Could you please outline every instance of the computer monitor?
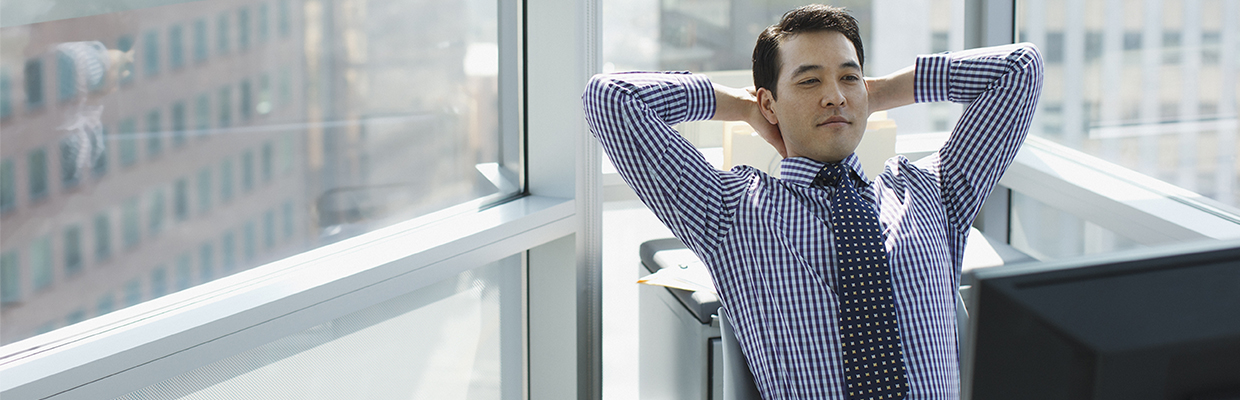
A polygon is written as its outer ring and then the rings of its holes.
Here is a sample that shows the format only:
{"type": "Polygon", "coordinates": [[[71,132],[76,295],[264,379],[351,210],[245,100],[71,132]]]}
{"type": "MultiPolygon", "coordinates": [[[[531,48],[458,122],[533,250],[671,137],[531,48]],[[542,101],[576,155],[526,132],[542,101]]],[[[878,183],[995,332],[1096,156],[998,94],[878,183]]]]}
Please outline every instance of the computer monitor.
{"type": "Polygon", "coordinates": [[[1240,399],[1240,240],[1157,249],[1144,249],[1135,253],[1051,263],[1019,265],[972,271],[966,278],[972,285],[968,347],[962,351],[965,394],[975,400],[1006,399],[1164,399],[1187,400],[1240,399]]]}

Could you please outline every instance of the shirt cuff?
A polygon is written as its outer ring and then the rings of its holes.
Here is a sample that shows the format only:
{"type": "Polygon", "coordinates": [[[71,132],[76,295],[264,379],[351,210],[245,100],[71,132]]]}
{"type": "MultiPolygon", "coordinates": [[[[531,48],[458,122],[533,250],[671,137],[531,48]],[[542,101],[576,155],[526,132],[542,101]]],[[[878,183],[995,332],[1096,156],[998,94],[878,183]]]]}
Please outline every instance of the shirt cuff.
{"type": "Polygon", "coordinates": [[[949,67],[952,57],[948,54],[930,54],[917,57],[915,73],[915,103],[949,101],[949,67]]]}
{"type": "Polygon", "coordinates": [[[705,75],[691,74],[685,74],[677,76],[684,90],[687,108],[684,122],[695,121],[708,120],[713,117],[716,110],[715,96],[712,82],[705,75]]]}

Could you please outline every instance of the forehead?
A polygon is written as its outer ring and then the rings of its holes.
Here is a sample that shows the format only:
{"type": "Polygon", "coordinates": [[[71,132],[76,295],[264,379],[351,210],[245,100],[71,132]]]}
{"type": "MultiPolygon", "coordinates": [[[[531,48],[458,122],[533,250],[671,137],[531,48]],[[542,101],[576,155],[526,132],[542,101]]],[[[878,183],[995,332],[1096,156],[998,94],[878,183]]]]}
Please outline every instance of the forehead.
{"type": "Polygon", "coordinates": [[[852,42],[839,31],[820,31],[794,34],[784,38],[780,43],[779,54],[781,63],[780,74],[781,79],[786,78],[794,71],[803,66],[816,65],[829,70],[838,68],[849,61],[859,65],[856,49],[852,42]]]}

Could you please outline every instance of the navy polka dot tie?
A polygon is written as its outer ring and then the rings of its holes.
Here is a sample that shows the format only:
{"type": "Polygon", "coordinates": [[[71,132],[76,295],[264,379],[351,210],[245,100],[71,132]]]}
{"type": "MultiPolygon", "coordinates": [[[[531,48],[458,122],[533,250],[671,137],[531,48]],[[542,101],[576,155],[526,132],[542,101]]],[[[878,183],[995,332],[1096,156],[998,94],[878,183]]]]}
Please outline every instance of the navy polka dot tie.
{"type": "Polygon", "coordinates": [[[877,217],[872,207],[861,198],[855,188],[847,167],[841,164],[828,164],[818,175],[819,184],[837,187],[831,206],[831,223],[837,252],[839,284],[839,330],[848,399],[904,399],[908,390],[906,374],[886,252],[883,246],[877,217]]]}

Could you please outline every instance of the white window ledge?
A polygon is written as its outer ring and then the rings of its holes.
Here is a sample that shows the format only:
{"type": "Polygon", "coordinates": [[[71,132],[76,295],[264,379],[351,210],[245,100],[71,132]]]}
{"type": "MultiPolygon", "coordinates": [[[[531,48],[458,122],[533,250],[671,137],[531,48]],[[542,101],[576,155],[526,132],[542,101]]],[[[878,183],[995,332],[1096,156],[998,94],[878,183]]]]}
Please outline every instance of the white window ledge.
{"type": "Polygon", "coordinates": [[[1210,239],[1214,240],[1240,238],[1240,211],[1201,195],[1039,137],[1030,137],[1002,179],[1000,184],[1049,206],[1072,214],[1142,244],[1154,245],[1210,239]]]}
{"type": "Polygon", "coordinates": [[[0,348],[0,398],[28,398],[85,399],[112,398],[184,373],[190,370],[413,291],[459,273],[574,233],[578,222],[573,199],[527,196],[481,210],[476,202],[418,218],[256,268],[0,348]]]}

